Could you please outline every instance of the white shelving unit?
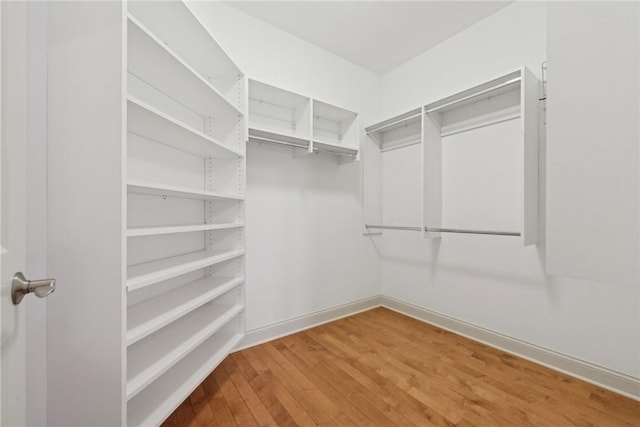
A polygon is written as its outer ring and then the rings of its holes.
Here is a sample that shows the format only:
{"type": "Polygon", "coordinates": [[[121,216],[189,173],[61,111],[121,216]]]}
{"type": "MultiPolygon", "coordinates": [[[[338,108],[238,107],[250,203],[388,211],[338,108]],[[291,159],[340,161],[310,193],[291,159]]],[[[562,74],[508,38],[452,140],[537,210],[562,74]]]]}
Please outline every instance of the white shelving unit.
{"type": "MultiPolygon", "coordinates": [[[[50,77],[62,91],[52,94],[50,108],[56,112],[56,124],[63,132],[51,134],[54,185],[65,186],[64,173],[92,164],[76,182],[102,189],[99,213],[67,225],[68,209],[84,205],[86,197],[65,188],[66,200],[52,224],[57,229],[77,228],[77,236],[52,241],[52,249],[65,252],[92,229],[103,247],[78,253],[73,260],[67,256],[52,261],[55,270],[64,271],[91,266],[100,276],[80,280],[68,275],[62,293],[71,292],[67,303],[51,306],[54,313],[74,312],[76,335],[84,337],[81,345],[63,332],[61,341],[49,344],[54,358],[68,358],[78,378],[107,374],[85,386],[84,396],[60,402],[52,419],[58,425],[108,425],[159,425],[216,367],[244,335],[244,290],[245,248],[244,239],[245,149],[247,137],[247,80],[190,9],[189,5],[180,1],[133,1],[104,4],[90,8],[72,3],[51,5],[50,77]],[[111,30],[108,40],[96,40],[95,27],[111,30]],[[97,352],[108,354],[99,367],[86,365],[85,360],[97,360],[97,352]],[[104,125],[105,140],[91,128],[97,123],[104,125]],[[99,158],[92,157],[98,146],[108,152],[99,158]],[[80,69],[92,78],[75,77],[80,69]],[[71,104],[65,92],[75,93],[71,104]],[[83,55],[75,51],[86,43],[83,55]],[[70,159],[68,146],[75,147],[70,159]],[[101,55],[110,57],[106,65],[101,55]]],[[[65,396],[75,394],[74,384],[55,383],[56,390],[65,396]]]]}
{"type": "MultiPolygon", "coordinates": [[[[139,420],[161,421],[187,396],[174,394],[174,384],[164,384],[172,390],[161,390],[164,376],[179,376],[178,363],[206,347],[212,356],[230,352],[229,344],[243,334],[244,204],[245,167],[243,142],[246,138],[244,84],[242,73],[228,58],[185,4],[177,2],[128,2],[128,96],[127,103],[129,150],[127,187],[129,203],[127,291],[130,296],[127,311],[127,373],[126,392],[128,425],[139,425],[139,420]],[[153,408],[147,408],[155,396],[174,396],[163,400],[153,408]],[[155,210],[171,198],[164,208],[165,216],[160,217],[155,210]],[[218,333],[224,328],[233,334],[218,333]],[[156,390],[148,394],[149,386],[156,390]]],[[[184,373],[186,378],[178,381],[189,391],[196,387],[222,358],[218,357],[192,369],[202,374],[184,373]]]]}
{"type": "Polygon", "coordinates": [[[325,152],[359,159],[359,139],[358,114],[354,112],[254,80],[249,80],[249,141],[253,142],[283,145],[302,149],[308,152],[325,152]]]}
{"type": "Polygon", "coordinates": [[[312,102],[309,98],[253,80],[249,80],[249,139],[257,142],[278,143],[310,150],[312,124],[311,119],[311,110],[312,102]]]}
{"type": "Polygon", "coordinates": [[[407,231],[419,231],[425,237],[440,237],[444,233],[498,235],[519,237],[524,245],[537,244],[538,200],[538,80],[527,68],[521,68],[447,97],[365,128],[368,137],[365,144],[364,191],[365,233],[376,234],[388,229],[407,231]],[[517,120],[519,124],[516,140],[506,141],[511,150],[519,153],[517,161],[505,155],[506,162],[517,162],[514,168],[518,173],[509,179],[518,182],[518,218],[513,222],[518,224],[516,228],[505,230],[444,226],[443,209],[443,199],[450,196],[443,191],[443,151],[448,148],[448,137],[479,130],[517,120]],[[408,188],[414,186],[416,191],[415,204],[399,213],[383,213],[385,187],[394,190],[394,186],[408,188]],[[404,183],[387,183],[398,178],[385,173],[385,162],[407,161],[420,157],[411,164],[414,173],[401,175],[409,180],[404,183]],[[403,159],[394,152],[400,149],[415,150],[403,159]],[[406,223],[406,216],[401,216],[407,211],[412,212],[411,223],[406,223]],[[420,144],[419,151],[411,147],[420,144]]]}
{"type": "Polygon", "coordinates": [[[234,322],[233,320],[192,351],[141,392],[131,399],[128,417],[130,425],[158,425],[162,423],[168,414],[177,408],[182,401],[188,397],[194,388],[193,384],[197,384],[211,372],[209,366],[217,366],[241,340],[243,335],[237,332],[232,326],[234,322]]]}
{"type": "Polygon", "coordinates": [[[313,99],[313,146],[314,150],[332,152],[338,154],[356,157],[359,152],[359,141],[358,114],[354,112],[313,99]]]}

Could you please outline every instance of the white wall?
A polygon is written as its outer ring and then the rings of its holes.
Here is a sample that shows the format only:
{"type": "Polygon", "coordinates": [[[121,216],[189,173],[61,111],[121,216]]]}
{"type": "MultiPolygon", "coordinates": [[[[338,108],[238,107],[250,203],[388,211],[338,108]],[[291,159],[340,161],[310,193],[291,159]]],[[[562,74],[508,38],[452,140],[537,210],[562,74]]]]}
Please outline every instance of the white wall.
{"type": "Polygon", "coordinates": [[[637,220],[640,216],[638,205],[638,168],[640,100],[640,38],[637,2],[558,2],[549,5],[549,30],[548,49],[550,73],[548,111],[548,143],[547,217],[548,241],[547,263],[549,273],[606,281],[634,287],[638,285],[638,244],[640,236],[637,220]],[[593,28],[607,26],[606,36],[594,34],[593,28]]]}
{"type": "MultiPolygon", "coordinates": [[[[252,330],[379,294],[379,263],[375,246],[361,234],[362,214],[360,191],[360,162],[340,162],[336,156],[322,154],[294,159],[291,149],[250,143],[248,147],[246,219],[247,243],[247,330],[252,330]]],[[[361,123],[371,122],[377,113],[380,80],[379,76],[224,4],[216,2],[193,3],[193,9],[208,27],[215,38],[248,77],[361,113],[361,123]]]]}
{"type": "MultiPolygon", "coordinates": [[[[382,252],[382,294],[446,315],[631,376],[640,377],[640,333],[638,287],[545,275],[545,252],[544,243],[524,248],[516,238],[484,236],[446,235],[440,240],[421,241],[417,234],[385,231],[382,252]]],[[[381,119],[438,99],[524,65],[540,76],[540,65],[546,58],[546,4],[539,2],[519,2],[504,9],[383,76],[381,92],[381,119]]],[[[545,183],[545,139],[541,143],[540,237],[544,239],[545,183]]],[[[417,193],[395,204],[393,210],[402,211],[402,202],[411,207],[411,198],[420,197],[417,193]]],[[[608,206],[608,212],[615,212],[618,206],[608,206]]]]}

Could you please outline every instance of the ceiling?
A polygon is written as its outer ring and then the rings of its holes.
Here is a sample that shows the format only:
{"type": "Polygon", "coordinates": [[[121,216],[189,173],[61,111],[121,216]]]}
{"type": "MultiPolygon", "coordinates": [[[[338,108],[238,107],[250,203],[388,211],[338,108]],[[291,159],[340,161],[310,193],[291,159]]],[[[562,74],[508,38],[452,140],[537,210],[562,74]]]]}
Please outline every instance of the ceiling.
{"type": "Polygon", "coordinates": [[[326,50],[379,74],[383,74],[510,4],[513,1],[230,1],[229,5],[326,50]]]}

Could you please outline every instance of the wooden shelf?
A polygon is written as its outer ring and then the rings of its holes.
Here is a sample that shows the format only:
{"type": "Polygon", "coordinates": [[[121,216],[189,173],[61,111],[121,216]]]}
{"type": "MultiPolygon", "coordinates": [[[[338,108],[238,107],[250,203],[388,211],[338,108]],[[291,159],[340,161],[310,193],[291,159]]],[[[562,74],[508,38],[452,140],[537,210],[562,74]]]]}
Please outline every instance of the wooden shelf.
{"type": "Polygon", "coordinates": [[[130,266],[127,268],[127,290],[132,291],[200,269],[215,264],[244,255],[244,250],[233,250],[225,251],[220,250],[216,251],[201,251],[130,266]]]}
{"type": "Polygon", "coordinates": [[[241,157],[242,155],[237,149],[231,148],[193,128],[177,120],[130,95],[127,100],[127,121],[128,131],[142,136],[173,148],[201,157],[241,157]]]}
{"type": "Polygon", "coordinates": [[[313,140],[313,144],[314,150],[322,151],[331,153],[335,154],[353,156],[355,157],[358,153],[358,149],[344,146],[339,144],[329,142],[313,140]]]}
{"type": "Polygon", "coordinates": [[[226,114],[232,114],[242,117],[244,113],[224,97],[211,83],[206,80],[159,39],[134,17],[128,14],[128,37],[129,41],[128,58],[128,68],[130,72],[154,87],[162,90],[166,94],[201,114],[211,111],[213,115],[226,114]]]}
{"type": "Polygon", "coordinates": [[[212,303],[180,319],[127,349],[127,401],[133,397],[201,344],[208,338],[230,321],[243,309],[243,305],[220,305],[212,303]]]}
{"type": "Polygon", "coordinates": [[[127,332],[126,336],[127,346],[134,344],[152,333],[211,301],[242,283],[244,279],[240,277],[206,277],[151,299],[129,307],[127,314],[127,332]]]}
{"type": "Polygon", "coordinates": [[[311,140],[297,137],[291,135],[256,127],[249,127],[249,140],[253,142],[279,144],[298,147],[304,149],[308,149],[311,140]]]}
{"type": "Polygon", "coordinates": [[[127,424],[132,427],[137,426],[160,425],[222,361],[244,337],[242,333],[229,334],[220,332],[215,334],[165,373],[153,383],[128,402],[127,413],[127,424]]]}
{"type": "Polygon", "coordinates": [[[210,192],[202,190],[198,190],[182,187],[172,186],[159,184],[143,181],[129,181],[127,185],[128,191],[129,193],[138,194],[159,196],[183,198],[189,199],[206,200],[226,199],[229,200],[243,200],[245,196],[210,192]]]}
{"type": "Polygon", "coordinates": [[[203,224],[181,225],[167,225],[159,226],[137,227],[130,227],[127,231],[127,237],[137,237],[157,235],[168,234],[205,231],[238,228],[244,227],[244,223],[223,223],[221,224],[203,224]]]}

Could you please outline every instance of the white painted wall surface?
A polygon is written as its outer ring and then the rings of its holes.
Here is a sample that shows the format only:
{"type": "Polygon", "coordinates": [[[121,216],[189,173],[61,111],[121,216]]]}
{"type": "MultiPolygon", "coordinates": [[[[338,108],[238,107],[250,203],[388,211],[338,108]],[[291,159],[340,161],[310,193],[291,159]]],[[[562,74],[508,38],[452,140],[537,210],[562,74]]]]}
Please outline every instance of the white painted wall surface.
{"type": "MultiPolygon", "coordinates": [[[[382,294],[625,374],[640,378],[640,333],[638,287],[545,275],[545,243],[523,248],[517,238],[482,236],[446,235],[440,240],[422,241],[417,233],[385,231],[381,255],[382,294]]],[[[546,59],[547,7],[542,2],[517,2],[383,76],[381,92],[381,119],[448,95],[524,65],[540,76],[540,64],[546,59]]],[[[545,142],[541,140],[540,238],[544,238],[545,186],[545,155],[545,142]]],[[[386,203],[385,208],[404,209],[396,197],[393,205],[386,203]]],[[[404,202],[409,209],[416,194],[407,194],[404,202]]],[[[609,212],[614,212],[622,206],[608,206],[609,212]]],[[[607,32],[601,28],[594,37],[607,32]]],[[[469,214],[472,218],[476,213],[470,208],[469,214]]],[[[566,21],[567,29],[575,23],[566,21]]],[[[588,124],[598,127],[597,120],[588,124]]]]}
{"type": "MultiPolygon", "coordinates": [[[[359,162],[340,163],[337,157],[325,153],[296,159],[289,148],[249,143],[247,159],[246,243],[247,247],[247,331],[252,330],[379,294],[379,263],[376,249],[369,239],[362,237],[361,174],[359,162]]],[[[215,38],[248,77],[361,113],[361,123],[371,122],[377,114],[380,76],[368,71],[224,4],[217,2],[195,2],[192,9],[208,27],[215,38]]]]}
{"type": "Polygon", "coordinates": [[[639,279],[638,246],[640,236],[637,219],[640,215],[638,194],[639,182],[638,168],[640,100],[640,36],[638,16],[639,2],[608,2],[570,3],[560,2],[549,4],[549,33],[548,48],[550,76],[548,110],[549,124],[548,128],[547,221],[548,239],[547,263],[549,273],[613,282],[637,288],[639,279]],[[607,32],[600,34],[594,33],[593,29],[604,27],[607,32]]]}

